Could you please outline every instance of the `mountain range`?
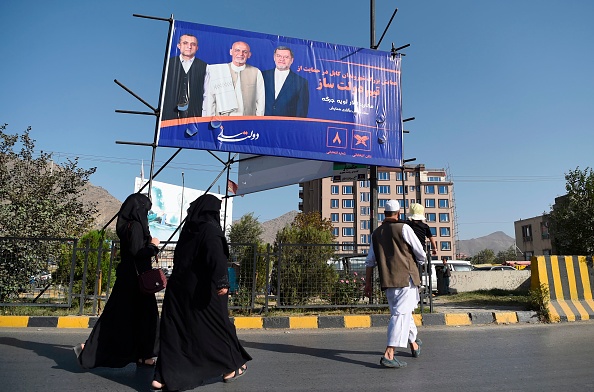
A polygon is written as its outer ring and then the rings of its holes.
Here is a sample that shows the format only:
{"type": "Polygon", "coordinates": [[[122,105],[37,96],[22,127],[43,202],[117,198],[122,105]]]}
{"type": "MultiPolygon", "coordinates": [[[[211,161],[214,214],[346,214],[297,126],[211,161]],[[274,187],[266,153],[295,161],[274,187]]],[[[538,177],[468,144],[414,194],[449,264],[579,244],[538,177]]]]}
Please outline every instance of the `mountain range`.
{"type": "MultiPolygon", "coordinates": [[[[89,202],[97,203],[98,214],[95,224],[95,228],[101,229],[111,220],[111,223],[107,226],[115,231],[116,219],[112,220],[117,214],[122,202],[113,196],[105,189],[88,183],[84,193],[84,199],[89,202]]],[[[504,251],[515,245],[515,239],[500,231],[497,231],[486,236],[458,241],[457,249],[458,253],[470,256],[472,256],[485,249],[492,249],[496,254],[500,251],[504,251]]],[[[295,210],[286,213],[278,217],[261,223],[263,230],[262,238],[263,242],[272,244],[278,231],[293,221],[298,212],[295,210]]]]}

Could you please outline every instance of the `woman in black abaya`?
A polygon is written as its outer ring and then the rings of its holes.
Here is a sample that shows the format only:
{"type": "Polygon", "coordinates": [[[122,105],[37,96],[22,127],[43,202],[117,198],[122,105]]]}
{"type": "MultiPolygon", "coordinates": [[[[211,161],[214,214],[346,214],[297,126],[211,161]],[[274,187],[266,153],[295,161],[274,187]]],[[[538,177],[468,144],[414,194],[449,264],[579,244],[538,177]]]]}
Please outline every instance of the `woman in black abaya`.
{"type": "Polygon", "coordinates": [[[159,318],[157,304],[154,294],[148,295],[140,292],[137,275],[137,271],[140,273],[151,268],[151,258],[158,253],[159,240],[150,236],[148,224],[148,213],[152,204],[147,196],[137,193],[129,196],[122,205],[117,218],[116,231],[120,241],[121,261],[117,267],[115,284],[103,312],[97,321],[86,342],[74,348],[81,366],[88,369],[99,367],[121,368],[135,361],[140,366],[151,366],[155,364],[158,322],[159,318]]]}
{"type": "Polygon", "coordinates": [[[152,388],[157,391],[193,389],[211,378],[222,376],[225,383],[234,380],[247,372],[246,362],[252,358],[244,349],[237,338],[236,331],[228,316],[228,290],[229,286],[227,264],[229,254],[228,245],[220,224],[221,201],[213,195],[203,195],[191,203],[185,223],[175,250],[173,272],[168,282],[162,309],[160,332],[160,350],[152,388]]]}

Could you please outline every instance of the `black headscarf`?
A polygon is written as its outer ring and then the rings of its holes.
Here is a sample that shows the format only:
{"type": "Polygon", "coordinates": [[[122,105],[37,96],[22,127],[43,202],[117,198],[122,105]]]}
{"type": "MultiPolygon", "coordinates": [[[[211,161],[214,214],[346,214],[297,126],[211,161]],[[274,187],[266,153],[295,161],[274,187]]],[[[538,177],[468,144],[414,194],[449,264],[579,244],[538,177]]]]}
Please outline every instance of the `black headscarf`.
{"type": "Polygon", "coordinates": [[[117,220],[116,229],[117,234],[120,239],[125,238],[127,234],[126,232],[130,223],[134,221],[139,222],[142,227],[144,237],[150,237],[150,233],[148,223],[148,213],[152,206],[150,199],[145,195],[138,193],[134,193],[127,197],[120,209],[117,220]]]}
{"type": "Polygon", "coordinates": [[[187,211],[187,216],[182,233],[185,231],[195,232],[201,224],[206,223],[214,224],[222,233],[220,222],[220,218],[221,200],[214,196],[209,194],[204,194],[193,201],[187,211]]]}

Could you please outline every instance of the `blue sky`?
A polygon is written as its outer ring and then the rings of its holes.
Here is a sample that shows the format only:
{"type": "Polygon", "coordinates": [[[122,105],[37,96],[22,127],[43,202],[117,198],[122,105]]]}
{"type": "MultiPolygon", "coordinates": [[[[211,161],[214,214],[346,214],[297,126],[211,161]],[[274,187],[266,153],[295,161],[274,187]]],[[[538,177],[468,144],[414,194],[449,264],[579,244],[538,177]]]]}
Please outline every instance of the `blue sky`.
{"type": "MultiPolygon", "coordinates": [[[[555,197],[564,194],[564,174],[578,167],[592,167],[594,140],[594,50],[594,2],[587,0],[496,1],[376,0],[376,40],[380,37],[395,7],[399,10],[379,49],[409,44],[402,65],[403,116],[417,118],[405,125],[404,159],[414,158],[429,168],[447,168],[453,180],[459,239],[472,239],[500,230],[513,237],[513,222],[547,212],[555,197]]],[[[98,167],[90,182],[104,188],[121,201],[133,190],[134,177],[139,175],[142,160],[148,173],[152,150],[148,147],[121,145],[115,141],[152,143],[155,122],[153,117],[115,113],[115,109],[147,111],[146,107],[113,82],[115,78],[156,108],[169,23],[133,17],[138,14],[206,24],[361,47],[370,47],[370,2],[361,0],[278,2],[264,1],[126,0],[94,2],[62,0],[36,2],[3,2],[0,6],[0,54],[0,123],[8,123],[8,133],[21,133],[30,125],[37,149],[54,153],[55,161],[78,157],[82,167],[98,167]]],[[[183,151],[156,180],[180,185],[183,171],[186,187],[205,189],[221,171],[221,164],[204,151],[183,151]]],[[[298,185],[235,198],[234,220],[251,211],[262,222],[298,208],[298,185]]],[[[161,148],[156,151],[156,164],[159,168],[176,150],[161,148]]]]}

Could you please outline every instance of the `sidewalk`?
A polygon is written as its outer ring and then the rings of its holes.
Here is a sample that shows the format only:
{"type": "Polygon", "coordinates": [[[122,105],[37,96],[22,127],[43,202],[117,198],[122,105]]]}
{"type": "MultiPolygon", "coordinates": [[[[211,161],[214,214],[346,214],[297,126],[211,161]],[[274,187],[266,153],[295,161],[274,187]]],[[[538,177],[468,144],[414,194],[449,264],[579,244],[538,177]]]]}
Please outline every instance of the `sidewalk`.
{"type": "MultiPolygon", "coordinates": [[[[447,301],[439,297],[433,297],[433,313],[429,313],[429,304],[424,305],[423,313],[413,315],[417,326],[432,326],[445,325],[450,326],[500,324],[531,323],[539,323],[538,314],[534,311],[526,311],[517,306],[493,306],[489,307],[473,306],[447,301]]],[[[281,316],[267,317],[255,316],[231,318],[238,330],[245,329],[308,329],[385,327],[388,323],[390,314],[372,314],[370,315],[334,315],[302,316],[281,316]]],[[[93,328],[98,317],[93,316],[64,316],[60,317],[44,316],[0,316],[0,327],[17,327],[40,328],[44,327],[65,328],[93,328]]]]}
{"type": "Polygon", "coordinates": [[[424,304],[423,312],[428,312],[422,314],[422,325],[463,325],[486,324],[539,323],[537,311],[526,311],[523,306],[505,305],[495,305],[483,306],[474,304],[470,305],[464,302],[458,303],[453,301],[449,301],[446,297],[436,295],[433,299],[433,313],[429,313],[430,309],[430,303],[424,304]]]}

